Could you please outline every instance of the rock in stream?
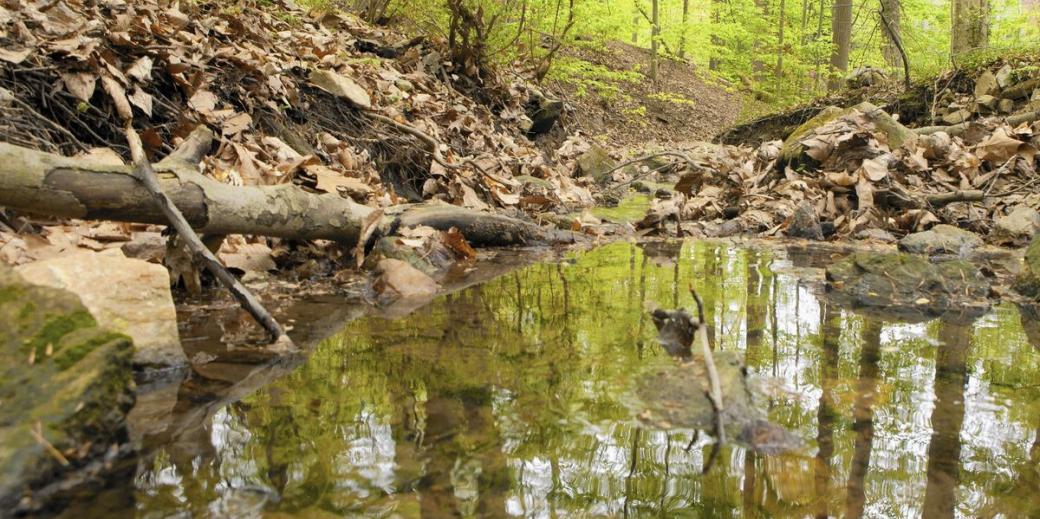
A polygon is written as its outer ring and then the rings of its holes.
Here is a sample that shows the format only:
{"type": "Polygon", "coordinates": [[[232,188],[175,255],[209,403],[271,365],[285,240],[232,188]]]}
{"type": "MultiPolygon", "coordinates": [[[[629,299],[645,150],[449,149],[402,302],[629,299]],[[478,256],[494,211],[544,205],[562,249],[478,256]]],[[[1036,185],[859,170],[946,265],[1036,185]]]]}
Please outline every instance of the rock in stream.
{"type": "Polygon", "coordinates": [[[0,336],[0,356],[4,370],[0,382],[0,509],[7,513],[31,512],[58,498],[67,488],[86,482],[107,470],[106,465],[128,441],[124,418],[134,402],[132,371],[133,348],[130,337],[101,328],[76,295],[63,290],[29,284],[10,268],[0,264],[0,336]]]}

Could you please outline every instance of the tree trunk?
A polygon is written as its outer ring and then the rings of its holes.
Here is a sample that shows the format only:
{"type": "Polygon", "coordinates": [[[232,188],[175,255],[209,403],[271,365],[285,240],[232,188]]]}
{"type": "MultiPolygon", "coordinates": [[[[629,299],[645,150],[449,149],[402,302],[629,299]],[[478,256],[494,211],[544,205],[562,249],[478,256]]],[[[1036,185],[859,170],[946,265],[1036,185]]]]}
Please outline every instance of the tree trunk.
{"type": "Polygon", "coordinates": [[[639,7],[638,2],[641,0],[634,0],[633,5],[634,11],[632,19],[632,25],[631,44],[638,44],[639,28],[639,22],[640,18],[639,7]]]}
{"type": "Polygon", "coordinates": [[[658,79],[658,50],[660,34],[659,5],[659,0],[652,0],[652,11],[651,52],[650,73],[651,79],[656,86],[658,79]]]}
{"type": "MultiPolygon", "coordinates": [[[[197,232],[208,234],[248,234],[302,240],[328,239],[351,247],[359,239],[362,223],[374,210],[337,194],[315,194],[293,185],[234,187],[197,173],[197,165],[212,141],[213,134],[205,128],[194,131],[182,147],[155,166],[162,188],[197,232]]],[[[0,206],[31,213],[60,217],[158,224],[169,223],[146,188],[135,178],[131,167],[110,165],[45,153],[0,142],[0,206]]],[[[496,246],[537,242],[569,241],[565,233],[507,217],[453,206],[417,204],[388,208],[380,227],[390,230],[398,226],[426,225],[443,230],[455,227],[475,246],[496,246]]]]}
{"type": "Polygon", "coordinates": [[[986,47],[988,43],[989,23],[989,0],[953,0],[953,4],[951,36],[951,55],[955,57],[970,50],[986,47]]]}
{"type": "Polygon", "coordinates": [[[835,91],[841,86],[848,71],[848,66],[852,20],[852,0],[835,0],[832,9],[832,40],[833,46],[830,61],[830,77],[828,81],[828,91],[835,91]]]}
{"type": "Polygon", "coordinates": [[[783,92],[783,61],[785,18],[785,0],[780,0],[779,6],[778,23],[778,38],[777,59],[775,72],[776,88],[776,97],[779,102],[783,92]]]}
{"type": "Polygon", "coordinates": [[[709,70],[718,70],[720,66],[720,60],[717,54],[717,49],[723,46],[722,38],[718,34],[718,27],[721,21],[720,6],[721,0],[711,0],[711,43],[712,47],[709,62],[709,70]]]}
{"type": "MultiPolygon", "coordinates": [[[[821,39],[822,35],[825,12],[825,0],[820,0],[819,5],[818,22],[816,32],[813,41],[817,42],[821,39]]],[[[819,91],[822,72],[821,71],[821,61],[819,57],[815,58],[815,69],[813,90],[814,94],[819,91]]]]}
{"type": "Polygon", "coordinates": [[[683,0],[683,8],[681,21],[682,25],[680,35],[677,54],[680,59],[685,59],[685,51],[687,27],[689,15],[689,0],[683,0]]]}
{"type": "Polygon", "coordinates": [[[901,7],[900,0],[880,0],[881,8],[887,23],[889,30],[881,31],[884,36],[882,47],[882,53],[888,67],[898,67],[902,65],[901,53],[896,42],[902,36],[901,31],[901,7]]]}

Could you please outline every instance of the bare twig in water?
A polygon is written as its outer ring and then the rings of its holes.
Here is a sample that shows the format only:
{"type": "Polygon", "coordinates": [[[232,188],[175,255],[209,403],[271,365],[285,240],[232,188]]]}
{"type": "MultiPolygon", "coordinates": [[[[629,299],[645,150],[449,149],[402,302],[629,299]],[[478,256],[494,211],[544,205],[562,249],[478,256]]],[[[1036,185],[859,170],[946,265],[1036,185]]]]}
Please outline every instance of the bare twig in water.
{"type": "MultiPolygon", "coordinates": [[[[691,284],[690,291],[696,303],[698,311],[698,326],[695,332],[695,341],[700,344],[709,381],[709,388],[707,396],[712,405],[715,417],[715,435],[717,440],[716,445],[720,446],[726,441],[723,420],[724,409],[720,382],[709,343],[707,339],[707,331],[704,314],[703,302],[691,284]]],[[[713,458],[717,453],[717,447],[713,452],[713,458]]],[[[705,470],[710,467],[710,463],[705,470]]]]}
{"type": "Polygon", "coordinates": [[[264,308],[250,291],[233,275],[225,268],[210,250],[206,247],[179,210],[162,190],[155,172],[146,156],[139,135],[128,123],[125,132],[135,167],[134,175],[144,185],[154,198],[156,204],[168,219],[170,224],[185,241],[188,248],[221,283],[225,285],[235,298],[264,328],[270,334],[272,342],[284,347],[291,347],[292,343],[280,325],[264,308]]]}

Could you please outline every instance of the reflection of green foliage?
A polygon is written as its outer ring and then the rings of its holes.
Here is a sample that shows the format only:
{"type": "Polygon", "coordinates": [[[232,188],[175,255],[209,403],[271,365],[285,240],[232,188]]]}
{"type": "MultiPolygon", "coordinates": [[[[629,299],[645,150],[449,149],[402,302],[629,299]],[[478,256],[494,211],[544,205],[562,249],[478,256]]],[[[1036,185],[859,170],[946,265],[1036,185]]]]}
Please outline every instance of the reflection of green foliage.
{"type": "MultiPolygon", "coordinates": [[[[872,327],[867,318],[831,307],[838,337],[823,337],[819,314],[822,304],[783,267],[789,262],[781,252],[742,249],[719,243],[614,244],[569,256],[559,264],[537,264],[471,289],[443,297],[405,319],[390,321],[373,318],[356,321],[320,346],[300,369],[216,415],[212,429],[222,437],[211,460],[162,455],[140,481],[144,509],[172,509],[181,494],[198,513],[223,496],[225,486],[255,485],[276,490],[282,499],[266,506],[283,512],[324,511],[342,515],[423,509],[499,516],[508,498],[520,501],[531,516],[551,508],[558,514],[732,516],[744,512],[767,516],[806,516],[822,503],[841,511],[852,458],[869,453],[870,467],[864,478],[867,502],[894,515],[920,515],[927,462],[921,442],[930,442],[933,408],[956,414],[948,399],[930,404],[944,323],[883,326],[875,367],[863,355],[863,334],[872,327]],[[803,456],[767,457],[726,445],[717,466],[706,476],[699,475],[711,447],[703,440],[686,453],[691,432],[654,430],[635,421],[631,388],[643,369],[668,361],[657,346],[647,306],[692,308],[691,283],[703,297],[716,349],[742,352],[755,381],[776,375],[793,394],[766,392],[754,396],[771,418],[811,443],[825,421],[834,443],[829,487],[818,496],[814,484],[814,461],[803,456]],[[853,430],[853,408],[869,413],[875,431],[870,453],[853,430]],[[822,369],[824,342],[834,345],[834,369],[822,369]],[[180,482],[160,484],[159,473],[178,473],[180,482]],[[876,379],[860,377],[873,369],[876,379]]],[[[964,470],[965,484],[993,503],[1016,511],[1036,502],[1006,471],[1029,477],[1025,441],[1040,421],[1033,384],[1040,366],[1013,307],[1003,307],[975,324],[962,364],[981,396],[965,390],[962,400],[983,401],[966,406],[961,449],[973,464],[964,470]],[[980,413],[994,413],[1000,419],[979,434],[980,413]]]]}

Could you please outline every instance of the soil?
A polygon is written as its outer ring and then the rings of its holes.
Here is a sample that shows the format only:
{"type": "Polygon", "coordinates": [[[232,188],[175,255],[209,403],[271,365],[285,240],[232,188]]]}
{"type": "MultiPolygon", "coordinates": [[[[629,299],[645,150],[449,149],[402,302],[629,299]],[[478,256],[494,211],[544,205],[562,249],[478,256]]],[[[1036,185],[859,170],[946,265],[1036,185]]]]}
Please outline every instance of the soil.
{"type": "MultiPolygon", "coordinates": [[[[696,66],[662,55],[659,66],[659,80],[656,89],[647,81],[625,81],[621,83],[622,95],[612,98],[604,97],[591,89],[584,95],[579,95],[578,85],[558,80],[549,80],[546,85],[551,93],[565,100],[572,110],[564,122],[568,134],[577,129],[592,137],[605,136],[609,143],[621,147],[652,148],[654,144],[665,146],[708,139],[734,123],[741,108],[740,96],[707,78],[696,66]],[[640,107],[645,107],[645,114],[641,113],[640,107]]],[[[563,56],[581,59],[607,68],[614,72],[649,71],[650,51],[622,42],[610,42],[597,49],[581,46],[568,50],[563,56]]]]}

